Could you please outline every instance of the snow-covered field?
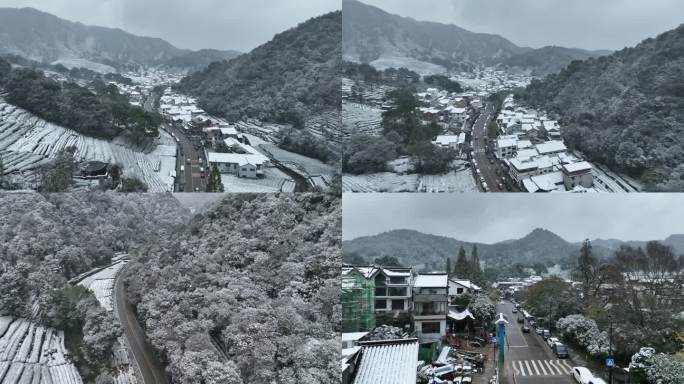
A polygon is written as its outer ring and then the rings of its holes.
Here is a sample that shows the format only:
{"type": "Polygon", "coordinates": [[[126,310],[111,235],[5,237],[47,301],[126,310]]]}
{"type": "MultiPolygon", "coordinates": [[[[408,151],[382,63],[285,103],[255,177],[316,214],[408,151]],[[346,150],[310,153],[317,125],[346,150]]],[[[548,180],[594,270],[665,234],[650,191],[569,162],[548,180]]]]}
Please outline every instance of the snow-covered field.
{"type": "Polygon", "coordinates": [[[286,192],[294,192],[295,183],[290,177],[275,167],[266,167],[264,170],[264,178],[255,179],[243,178],[238,177],[232,174],[222,174],[221,179],[224,186],[224,191],[228,193],[261,193],[286,192]]]}
{"type": "MultiPolygon", "coordinates": [[[[113,289],[116,276],[127,262],[125,259],[126,254],[120,253],[113,258],[114,263],[107,267],[83,278],[78,284],[87,288],[93,292],[101,306],[108,311],[113,311],[113,289]]],[[[120,337],[114,347],[114,363],[115,371],[112,375],[116,384],[133,384],[137,382],[135,374],[130,364],[125,340],[120,337]]]]}
{"type": "Polygon", "coordinates": [[[410,174],[404,175],[388,172],[363,175],[358,175],[344,174],[342,180],[343,192],[430,192],[434,193],[447,192],[478,192],[477,186],[472,176],[469,171],[452,171],[442,175],[428,175],[410,174]]]}
{"type": "Polygon", "coordinates": [[[149,154],[135,151],[129,148],[106,141],[85,136],[73,131],[45,121],[22,109],[9,104],[0,99],[0,151],[5,167],[5,173],[10,174],[28,183],[35,183],[35,171],[39,166],[55,156],[64,148],[70,146],[76,147],[76,157],[83,161],[97,160],[112,164],[116,163],[122,165],[125,175],[135,175],[147,184],[150,192],[160,192],[171,191],[173,187],[173,180],[169,175],[175,164],[175,144],[162,130],[160,146],[149,154]]]}
{"type": "Polygon", "coordinates": [[[379,70],[383,70],[389,68],[406,68],[422,75],[445,74],[447,71],[445,67],[411,58],[405,57],[395,57],[385,56],[387,57],[382,57],[370,63],[374,67],[379,70]]]}
{"type": "Polygon", "coordinates": [[[415,174],[405,175],[401,175],[389,172],[379,173],[363,175],[358,175],[344,174],[342,180],[343,192],[413,192],[417,190],[419,181],[419,175],[415,174]]]}
{"type": "Polygon", "coordinates": [[[379,108],[364,104],[347,102],[343,102],[342,106],[343,126],[345,136],[355,133],[377,136],[381,134],[382,128],[382,110],[379,108]]]}
{"type": "Polygon", "coordinates": [[[60,64],[64,66],[69,69],[76,68],[86,68],[93,71],[103,74],[110,73],[115,73],[118,71],[116,69],[110,66],[103,64],[90,61],[85,59],[75,58],[68,59],[64,58],[53,62],[52,65],[60,64]]]}
{"type": "Polygon", "coordinates": [[[6,384],[33,383],[62,384],[79,384],[83,382],[75,366],[71,363],[69,354],[64,345],[64,332],[34,324],[26,319],[7,317],[0,317],[0,383],[6,384]]]}
{"type": "Polygon", "coordinates": [[[78,283],[78,284],[87,288],[93,292],[102,307],[109,311],[113,311],[113,298],[112,293],[114,281],[117,274],[125,264],[127,261],[121,260],[95,273],[86,277],[78,283]]]}
{"type": "Polygon", "coordinates": [[[318,160],[284,150],[274,145],[263,145],[259,147],[272,157],[281,162],[281,163],[294,171],[299,173],[306,177],[326,175],[333,176],[335,168],[318,160]]]}

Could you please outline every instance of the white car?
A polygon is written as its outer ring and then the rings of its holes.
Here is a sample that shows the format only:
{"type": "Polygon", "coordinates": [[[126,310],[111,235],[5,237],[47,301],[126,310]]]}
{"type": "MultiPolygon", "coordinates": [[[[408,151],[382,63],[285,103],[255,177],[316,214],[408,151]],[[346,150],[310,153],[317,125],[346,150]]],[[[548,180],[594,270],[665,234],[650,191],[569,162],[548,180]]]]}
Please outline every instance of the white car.
{"type": "Polygon", "coordinates": [[[560,342],[560,340],[558,338],[554,337],[549,337],[546,341],[547,345],[552,348],[554,344],[560,342]]]}
{"type": "Polygon", "coordinates": [[[587,384],[607,384],[607,382],[600,378],[594,377],[589,381],[589,383],[587,384]]]}
{"type": "Polygon", "coordinates": [[[573,376],[576,382],[580,384],[589,384],[594,377],[590,370],[585,367],[573,367],[572,372],[573,372],[573,376]]]}

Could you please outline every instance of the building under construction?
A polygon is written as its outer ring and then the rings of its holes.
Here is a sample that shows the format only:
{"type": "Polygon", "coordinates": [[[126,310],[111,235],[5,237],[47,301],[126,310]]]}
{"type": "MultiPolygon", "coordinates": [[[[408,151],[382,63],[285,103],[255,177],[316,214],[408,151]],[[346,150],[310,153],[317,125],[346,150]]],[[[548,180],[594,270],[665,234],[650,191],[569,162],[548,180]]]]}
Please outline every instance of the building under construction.
{"type": "Polygon", "coordinates": [[[374,280],[367,278],[355,268],[344,268],[342,275],[342,320],[343,332],[351,332],[372,331],[375,327],[375,320],[374,299],[375,287],[374,280]]]}

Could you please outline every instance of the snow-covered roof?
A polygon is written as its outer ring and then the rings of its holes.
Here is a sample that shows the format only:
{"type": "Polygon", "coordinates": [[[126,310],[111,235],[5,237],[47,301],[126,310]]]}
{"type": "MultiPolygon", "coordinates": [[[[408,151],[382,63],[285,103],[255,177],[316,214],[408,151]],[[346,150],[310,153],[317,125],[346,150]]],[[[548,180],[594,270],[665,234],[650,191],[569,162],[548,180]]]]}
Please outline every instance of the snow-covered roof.
{"type": "Polygon", "coordinates": [[[237,132],[236,128],[232,127],[221,127],[220,130],[222,135],[237,135],[238,132],[237,132]]]}
{"type": "Polygon", "coordinates": [[[450,281],[462,286],[468,289],[477,290],[481,290],[481,288],[473,283],[469,280],[462,280],[450,279],[450,281]]]}
{"type": "Polygon", "coordinates": [[[537,151],[541,154],[566,151],[568,149],[562,141],[549,141],[544,143],[536,145],[537,151]]]}
{"type": "Polygon", "coordinates": [[[520,149],[517,151],[516,158],[517,158],[522,161],[522,160],[529,159],[529,158],[537,156],[538,154],[537,150],[533,148],[529,149],[520,149]]]}
{"type": "Polygon", "coordinates": [[[230,153],[208,152],[207,155],[209,163],[223,163],[245,165],[245,164],[260,165],[269,160],[265,156],[258,154],[246,154],[230,153]]]}
{"type": "Polygon", "coordinates": [[[469,317],[470,318],[474,320],[475,318],[470,311],[466,308],[464,311],[460,312],[453,310],[449,310],[449,312],[448,317],[454,320],[459,321],[463,320],[469,317]]]}
{"type": "Polygon", "coordinates": [[[391,277],[410,277],[411,273],[409,269],[401,270],[395,270],[388,268],[382,268],[382,271],[386,276],[391,277]]]}
{"type": "Polygon", "coordinates": [[[530,179],[538,186],[540,190],[547,191],[559,190],[559,185],[563,183],[563,177],[561,172],[552,172],[546,174],[534,176],[530,179]]]}
{"type": "Polygon", "coordinates": [[[342,333],[342,334],[341,338],[342,342],[349,341],[357,341],[359,340],[368,334],[368,332],[352,332],[348,333],[342,333]]]}
{"type": "Polygon", "coordinates": [[[418,275],[415,279],[414,283],[414,287],[420,288],[423,287],[448,287],[448,276],[445,274],[430,274],[428,275],[418,275]]]}
{"type": "Polygon", "coordinates": [[[417,339],[409,339],[378,341],[362,343],[361,358],[353,384],[416,384],[418,354],[419,344],[417,339]]]}
{"type": "Polygon", "coordinates": [[[589,171],[593,168],[591,164],[590,163],[586,161],[581,161],[583,162],[579,162],[567,164],[563,165],[563,169],[570,173],[580,172],[585,171],[589,171]]]}
{"type": "Polygon", "coordinates": [[[459,139],[459,135],[439,135],[434,142],[435,144],[444,145],[448,145],[456,143],[458,143],[459,139]]]}
{"type": "Polygon", "coordinates": [[[517,143],[517,148],[520,149],[530,148],[533,147],[533,146],[530,140],[518,140],[517,143]]]}
{"type": "Polygon", "coordinates": [[[517,146],[517,138],[503,138],[497,140],[497,146],[498,148],[515,147],[517,146]]]}

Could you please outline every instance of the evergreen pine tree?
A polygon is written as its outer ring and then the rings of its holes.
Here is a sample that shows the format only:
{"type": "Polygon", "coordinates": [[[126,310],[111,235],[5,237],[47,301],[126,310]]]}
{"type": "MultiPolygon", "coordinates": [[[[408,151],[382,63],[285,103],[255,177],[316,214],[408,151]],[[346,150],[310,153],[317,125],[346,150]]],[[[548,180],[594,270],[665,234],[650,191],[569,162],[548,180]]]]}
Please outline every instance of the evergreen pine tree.
{"type": "Polygon", "coordinates": [[[467,261],[466,253],[462,245],[459,250],[458,256],[454,267],[453,274],[456,277],[460,279],[465,279],[469,278],[470,274],[470,267],[468,259],[467,261]]]}
{"type": "Polygon", "coordinates": [[[450,275],[452,274],[451,261],[450,257],[447,257],[446,262],[446,271],[448,275],[450,275]]]}

